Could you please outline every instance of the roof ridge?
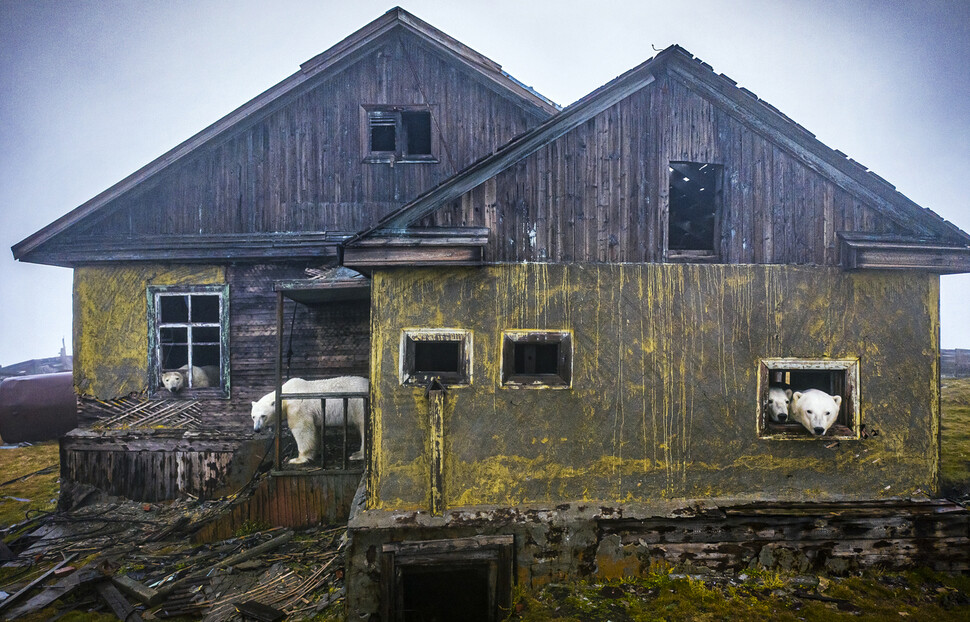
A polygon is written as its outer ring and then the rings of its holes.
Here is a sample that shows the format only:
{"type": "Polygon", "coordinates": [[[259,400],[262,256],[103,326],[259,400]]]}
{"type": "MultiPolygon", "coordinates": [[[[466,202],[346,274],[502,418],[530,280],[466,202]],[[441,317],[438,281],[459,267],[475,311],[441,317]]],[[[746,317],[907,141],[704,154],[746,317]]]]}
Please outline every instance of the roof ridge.
{"type": "Polygon", "coordinates": [[[197,149],[218,139],[235,128],[261,114],[269,114],[275,105],[280,105],[336,64],[345,60],[355,52],[398,26],[430,41],[451,53],[469,66],[522,100],[552,115],[559,110],[557,105],[501,70],[501,66],[464,44],[399,7],[395,7],[348,35],[322,53],[303,63],[298,71],[262,92],[93,197],[12,246],[14,259],[20,259],[44,243],[90,215],[191,154],[197,149]]]}

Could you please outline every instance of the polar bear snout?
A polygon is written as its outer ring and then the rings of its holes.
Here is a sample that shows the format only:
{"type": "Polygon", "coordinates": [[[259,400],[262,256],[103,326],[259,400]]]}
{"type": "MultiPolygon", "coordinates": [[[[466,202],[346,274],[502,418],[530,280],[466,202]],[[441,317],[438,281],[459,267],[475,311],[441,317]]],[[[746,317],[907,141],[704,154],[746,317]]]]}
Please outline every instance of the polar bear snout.
{"type": "Polygon", "coordinates": [[[822,427],[815,427],[814,426],[813,431],[815,435],[820,436],[824,434],[826,430],[822,427]]]}
{"type": "Polygon", "coordinates": [[[275,413],[275,395],[271,393],[257,402],[252,402],[252,409],[251,414],[253,421],[253,428],[254,432],[259,432],[265,427],[270,427],[268,422],[272,421],[271,415],[275,413]]]}

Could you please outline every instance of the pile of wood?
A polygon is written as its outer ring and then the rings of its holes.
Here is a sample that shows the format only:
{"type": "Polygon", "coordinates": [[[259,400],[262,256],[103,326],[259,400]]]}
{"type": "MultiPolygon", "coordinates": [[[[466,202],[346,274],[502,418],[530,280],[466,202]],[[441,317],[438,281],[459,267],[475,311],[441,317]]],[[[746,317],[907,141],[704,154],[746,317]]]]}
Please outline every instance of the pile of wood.
{"type": "Polygon", "coordinates": [[[13,619],[43,611],[46,620],[72,610],[111,612],[125,620],[189,617],[211,621],[228,620],[244,611],[250,619],[296,619],[313,616],[331,607],[342,607],[343,586],[342,555],[345,527],[315,528],[298,533],[288,529],[262,529],[213,543],[193,543],[190,535],[222,511],[217,503],[181,501],[162,505],[131,502],[87,507],[74,512],[49,515],[8,528],[8,533],[21,533],[10,542],[12,557],[5,565],[5,584],[0,586],[0,618],[13,619]]]}

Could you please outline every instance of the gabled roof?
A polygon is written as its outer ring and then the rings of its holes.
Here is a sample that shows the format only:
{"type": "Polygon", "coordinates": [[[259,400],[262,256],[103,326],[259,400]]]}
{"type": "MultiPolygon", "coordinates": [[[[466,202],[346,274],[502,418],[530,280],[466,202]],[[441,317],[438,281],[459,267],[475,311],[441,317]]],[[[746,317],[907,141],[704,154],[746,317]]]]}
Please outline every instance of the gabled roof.
{"type": "Polygon", "coordinates": [[[387,216],[374,226],[351,237],[343,245],[352,247],[368,237],[395,235],[434,212],[650,83],[663,72],[679,78],[696,91],[800,159],[804,164],[901,225],[924,237],[928,234],[958,245],[970,245],[970,235],[928,209],[918,205],[899,192],[890,184],[841,152],[828,147],[804,128],[723,74],[715,74],[712,68],[675,44],[584,97],[533,129],[387,216]]]}
{"type": "Polygon", "coordinates": [[[524,106],[541,110],[546,115],[558,112],[559,106],[507,74],[498,64],[401,8],[395,7],[322,53],[303,63],[298,71],[116,184],[12,247],[14,259],[21,259],[47,241],[75,225],[111,202],[190,155],[198,149],[229,134],[241,126],[252,123],[276,110],[287,102],[317,85],[321,80],[345,67],[367,50],[374,41],[399,28],[414,34],[442,53],[463,63],[494,87],[496,91],[516,100],[524,106]]]}

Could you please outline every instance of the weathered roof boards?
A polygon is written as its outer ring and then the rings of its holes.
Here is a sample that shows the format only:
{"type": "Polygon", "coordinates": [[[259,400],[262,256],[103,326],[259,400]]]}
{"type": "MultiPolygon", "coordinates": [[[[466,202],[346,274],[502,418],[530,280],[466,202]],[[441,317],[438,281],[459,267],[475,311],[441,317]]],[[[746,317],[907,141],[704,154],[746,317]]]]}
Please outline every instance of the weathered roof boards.
{"type": "Polygon", "coordinates": [[[685,258],[671,243],[670,232],[691,222],[671,218],[668,179],[672,161],[716,165],[718,208],[707,253],[686,253],[687,259],[718,262],[841,265],[846,268],[908,268],[944,272],[970,271],[969,236],[927,209],[921,208],[865,168],[819,142],[807,130],[675,45],[562,110],[509,76],[500,66],[398,7],[301,66],[301,70],[122,181],[13,247],[17,260],[70,266],[105,261],[185,261],[289,259],[335,257],[343,245],[347,265],[358,267],[400,264],[473,264],[518,261],[654,262],[685,258]]]}

